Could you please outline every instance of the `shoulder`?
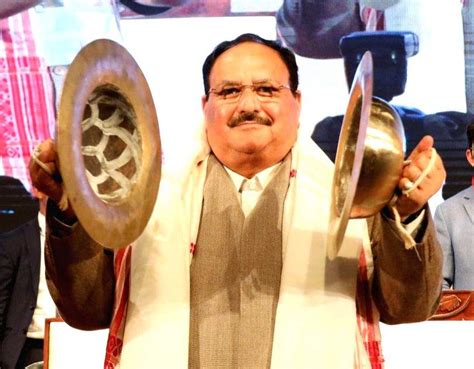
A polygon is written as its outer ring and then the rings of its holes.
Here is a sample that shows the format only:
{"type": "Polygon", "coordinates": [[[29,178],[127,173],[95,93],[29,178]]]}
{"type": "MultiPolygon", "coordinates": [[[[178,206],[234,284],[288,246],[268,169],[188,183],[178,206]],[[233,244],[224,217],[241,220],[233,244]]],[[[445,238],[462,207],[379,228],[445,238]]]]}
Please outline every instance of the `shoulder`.
{"type": "Polygon", "coordinates": [[[300,135],[297,140],[293,148],[293,152],[297,151],[302,157],[311,158],[314,160],[320,161],[322,165],[328,165],[333,166],[331,161],[329,158],[319,146],[318,144],[308,137],[300,135]]]}
{"type": "Polygon", "coordinates": [[[0,242],[5,242],[14,241],[18,243],[21,238],[30,233],[34,234],[39,233],[39,227],[38,220],[39,219],[35,218],[28,221],[13,229],[6,232],[0,233],[0,242]]]}
{"type": "Polygon", "coordinates": [[[445,212],[455,208],[465,202],[465,201],[470,199],[474,197],[474,188],[471,186],[459,192],[446,200],[439,205],[437,211],[438,209],[441,211],[445,212]]]}
{"type": "Polygon", "coordinates": [[[301,169],[313,172],[318,174],[318,177],[326,173],[332,174],[334,170],[334,164],[323,150],[315,142],[308,138],[304,137],[299,137],[292,150],[292,155],[297,158],[298,170],[301,169]]]}
{"type": "Polygon", "coordinates": [[[298,193],[308,196],[312,196],[316,194],[318,199],[330,197],[330,192],[332,185],[334,170],[334,165],[324,152],[312,141],[308,138],[299,138],[292,150],[292,171],[295,185],[298,193]]]}
{"type": "Polygon", "coordinates": [[[470,199],[474,196],[474,187],[472,186],[471,186],[461,191],[444,201],[440,206],[448,206],[455,203],[459,203],[470,199]]]}
{"type": "Polygon", "coordinates": [[[12,230],[0,234],[0,254],[2,258],[6,256],[11,260],[16,260],[23,255],[31,254],[36,247],[40,248],[40,233],[37,219],[33,219],[12,230]]]}

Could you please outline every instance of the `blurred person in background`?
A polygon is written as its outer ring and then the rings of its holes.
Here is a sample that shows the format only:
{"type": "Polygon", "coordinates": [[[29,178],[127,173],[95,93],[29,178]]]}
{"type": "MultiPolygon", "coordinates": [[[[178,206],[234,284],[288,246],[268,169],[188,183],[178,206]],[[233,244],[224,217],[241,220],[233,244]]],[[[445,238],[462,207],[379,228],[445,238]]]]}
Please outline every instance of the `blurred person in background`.
{"type": "Polygon", "coordinates": [[[439,205],[436,210],[434,218],[438,239],[442,247],[444,260],[443,267],[443,289],[468,290],[474,290],[474,118],[467,127],[467,147],[465,151],[466,159],[470,166],[471,170],[471,185],[458,193],[439,205]]]}
{"type": "MultiPolygon", "coordinates": [[[[350,89],[357,64],[365,51],[371,51],[374,59],[374,95],[389,101],[405,93],[405,86],[407,82],[407,58],[418,54],[418,35],[422,33],[421,42],[428,41],[425,33],[438,31],[432,28],[432,23],[427,22],[426,5],[419,1],[405,0],[339,0],[330,2],[319,0],[285,0],[277,13],[277,34],[281,41],[299,55],[307,58],[322,59],[344,58],[344,64],[347,83],[350,89]],[[393,43],[394,36],[398,36],[399,40],[393,43]],[[406,37],[411,33],[416,37],[406,37]]],[[[464,25],[464,54],[466,73],[465,81],[466,91],[467,111],[437,111],[427,114],[416,107],[396,104],[392,104],[401,117],[406,137],[406,152],[409,153],[424,135],[431,135],[435,140],[435,147],[443,159],[447,174],[446,182],[442,190],[442,197],[446,199],[463,189],[470,181],[470,170],[464,158],[465,132],[467,125],[472,119],[472,96],[473,57],[472,38],[474,34],[473,29],[472,14],[474,7],[472,0],[454,4],[429,4],[440,13],[440,9],[451,9],[458,4],[459,21],[463,22],[459,29],[464,25]]],[[[312,134],[313,139],[334,161],[343,115],[328,117],[317,123],[312,134]]],[[[426,53],[431,46],[432,57],[424,60],[449,69],[443,61],[452,61],[451,45],[441,39],[431,45],[426,44],[419,47],[426,53]]],[[[438,80],[434,85],[442,89],[442,79],[435,74],[429,78],[438,80]]],[[[446,34],[452,35],[449,28],[435,34],[442,37],[446,34]]],[[[445,16],[445,22],[450,19],[445,16]]],[[[425,95],[430,96],[428,90],[425,95]]]]}
{"type": "Polygon", "coordinates": [[[56,316],[56,308],[47,288],[45,277],[44,253],[45,231],[44,217],[46,201],[46,197],[36,191],[38,198],[32,197],[19,180],[8,176],[0,176],[0,329],[0,368],[5,369],[23,369],[26,365],[43,361],[43,348],[45,329],[45,319],[56,316]]]}

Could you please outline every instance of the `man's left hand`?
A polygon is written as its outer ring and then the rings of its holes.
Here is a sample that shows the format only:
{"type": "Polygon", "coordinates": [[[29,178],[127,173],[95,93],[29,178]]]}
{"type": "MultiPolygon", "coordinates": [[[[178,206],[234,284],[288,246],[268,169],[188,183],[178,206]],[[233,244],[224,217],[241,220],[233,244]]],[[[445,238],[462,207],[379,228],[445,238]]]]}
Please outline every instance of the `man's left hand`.
{"type": "Polygon", "coordinates": [[[396,203],[396,207],[402,219],[403,219],[421,210],[431,197],[438,192],[444,183],[446,176],[446,172],[441,157],[432,149],[434,140],[431,136],[425,136],[417,145],[408,158],[409,163],[403,169],[401,178],[399,182],[399,189],[405,190],[415,183],[422,173],[428,166],[432,155],[436,155],[433,166],[429,171],[421,182],[407,194],[400,195],[396,203]]]}

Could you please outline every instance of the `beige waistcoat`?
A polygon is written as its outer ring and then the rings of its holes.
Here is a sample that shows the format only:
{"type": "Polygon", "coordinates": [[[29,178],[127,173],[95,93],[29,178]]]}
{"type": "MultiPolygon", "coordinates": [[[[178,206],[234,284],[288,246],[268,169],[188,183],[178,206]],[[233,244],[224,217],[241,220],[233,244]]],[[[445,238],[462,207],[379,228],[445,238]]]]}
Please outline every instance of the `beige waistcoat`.
{"type": "Polygon", "coordinates": [[[191,313],[189,363],[189,368],[265,368],[270,367],[274,323],[279,293],[282,264],[281,233],[284,199],[289,185],[290,157],[278,168],[277,172],[262,194],[253,211],[245,218],[241,208],[236,189],[225,169],[212,154],[209,159],[199,233],[191,266],[191,313]]]}

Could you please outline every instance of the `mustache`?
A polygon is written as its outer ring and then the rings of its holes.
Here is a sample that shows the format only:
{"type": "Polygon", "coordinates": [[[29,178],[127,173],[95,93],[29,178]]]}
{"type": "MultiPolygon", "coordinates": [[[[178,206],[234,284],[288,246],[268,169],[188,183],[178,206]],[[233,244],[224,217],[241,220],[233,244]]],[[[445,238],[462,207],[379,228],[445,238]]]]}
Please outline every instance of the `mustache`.
{"type": "Polygon", "coordinates": [[[243,112],[237,116],[233,117],[229,122],[228,126],[232,128],[242,124],[246,122],[247,121],[253,121],[257,123],[258,124],[270,126],[272,124],[270,119],[262,117],[257,114],[253,112],[243,112]]]}

